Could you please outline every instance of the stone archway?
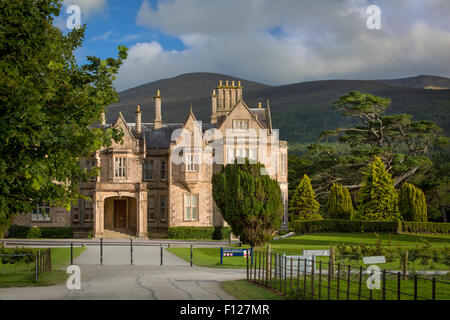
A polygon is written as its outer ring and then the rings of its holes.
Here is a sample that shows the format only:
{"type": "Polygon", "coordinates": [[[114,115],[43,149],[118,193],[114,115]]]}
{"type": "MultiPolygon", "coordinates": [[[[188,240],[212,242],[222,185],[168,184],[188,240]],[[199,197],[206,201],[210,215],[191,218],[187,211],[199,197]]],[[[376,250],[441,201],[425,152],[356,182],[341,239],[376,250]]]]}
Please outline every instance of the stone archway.
{"type": "Polygon", "coordinates": [[[136,235],[137,229],[137,200],[133,197],[120,197],[114,196],[112,197],[105,198],[104,203],[104,234],[105,238],[109,236],[118,236],[118,233],[122,233],[126,235],[136,235]]]}

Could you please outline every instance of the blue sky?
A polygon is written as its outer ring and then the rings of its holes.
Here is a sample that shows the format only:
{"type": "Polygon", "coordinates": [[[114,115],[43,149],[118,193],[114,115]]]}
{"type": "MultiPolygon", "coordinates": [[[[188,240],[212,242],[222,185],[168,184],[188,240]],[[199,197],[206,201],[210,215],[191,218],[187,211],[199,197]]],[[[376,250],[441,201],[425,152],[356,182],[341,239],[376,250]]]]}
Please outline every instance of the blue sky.
{"type": "Polygon", "coordinates": [[[68,5],[77,4],[82,11],[81,23],[87,25],[86,37],[82,48],[76,52],[79,63],[84,63],[86,55],[93,55],[103,58],[116,56],[118,44],[129,47],[129,57],[122,66],[114,85],[119,91],[152,81],[190,72],[210,72],[223,73],[268,84],[286,84],[295,82],[328,79],[373,79],[406,77],[421,74],[429,74],[450,77],[450,0],[277,0],[65,0],[61,14],[54,23],[67,33],[65,23],[69,15],[65,11],[68,5]],[[377,5],[380,9],[381,30],[368,29],[367,24],[370,15],[366,9],[371,5],[377,5]]]}

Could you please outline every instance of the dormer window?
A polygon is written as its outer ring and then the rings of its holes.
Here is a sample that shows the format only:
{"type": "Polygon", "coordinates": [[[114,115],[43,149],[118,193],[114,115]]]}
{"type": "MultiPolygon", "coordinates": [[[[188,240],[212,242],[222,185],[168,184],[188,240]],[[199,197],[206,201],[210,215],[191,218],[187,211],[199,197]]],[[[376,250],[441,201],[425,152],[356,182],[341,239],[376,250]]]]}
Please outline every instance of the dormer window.
{"type": "Polygon", "coordinates": [[[248,130],[248,120],[233,120],[233,129],[236,130],[248,130]]]}
{"type": "Polygon", "coordinates": [[[115,157],[114,160],[114,177],[117,178],[125,178],[126,176],[126,158],[124,157],[115,157]]]}

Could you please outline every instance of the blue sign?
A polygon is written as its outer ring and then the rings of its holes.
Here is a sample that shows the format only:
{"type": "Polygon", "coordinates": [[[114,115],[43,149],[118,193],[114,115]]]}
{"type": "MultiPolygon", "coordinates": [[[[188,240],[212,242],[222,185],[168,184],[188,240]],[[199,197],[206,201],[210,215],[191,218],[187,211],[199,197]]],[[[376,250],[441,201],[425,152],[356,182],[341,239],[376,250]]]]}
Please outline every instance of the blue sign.
{"type": "Polygon", "coordinates": [[[242,257],[247,258],[248,255],[252,256],[252,253],[253,249],[225,249],[221,247],[220,254],[220,263],[223,264],[223,257],[242,257]]]}

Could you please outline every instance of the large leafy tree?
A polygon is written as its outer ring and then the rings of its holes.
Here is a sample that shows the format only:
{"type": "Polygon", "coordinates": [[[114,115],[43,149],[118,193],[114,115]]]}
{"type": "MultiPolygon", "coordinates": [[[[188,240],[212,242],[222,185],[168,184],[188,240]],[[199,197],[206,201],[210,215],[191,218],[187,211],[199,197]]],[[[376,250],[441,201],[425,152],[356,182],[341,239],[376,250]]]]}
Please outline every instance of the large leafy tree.
{"type": "Polygon", "coordinates": [[[289,208],[289,212],[291,220],[300,220],[304,221],[311,220],[318,220],[323,219],[319,212],[320,205],[316,199],[315,193],[311,185],[311,181],[307,175],[305,174],[293,192],[293,194],[290,200],[289,208]]]}
{"type": "Polygon", "coordinates": [[[433,147],[441,146],[448,143],[448,139],[441,134],[442,129],[430,121],[413,121],[411,115],[405,114],[384,115],[391,102],[390,99],[359,92],[350,92],[333,103],[333,108],[342,111],[342,116],[359,121],[352,127],[324,131],[319,139],[330,138],[337,135],[339,142],[346,145],[346,148],[335,149],[329,144],[313,144],[309,146],[311,161],[314,165],[313,177],[318,195],[327,193],[333,183],[339,182],[351,190],[358,190],[361,186],[361,169],[367,166],[374,156],[379,156],[385,164],[387,169],[394,177],[394,186],[398,185],[415,174],[419,168],[431,164],[427,156],[433,147]],[[341,150],[348,150],[343,153],[338,152],[341,150]]]}
{"type": "Polygon", "coordinates": [[[212,178],[213,194],[214,200],[224,219],[230,226],[234,234],[239,236],[242,241],[253,246],[260,246],[271,239],[274,232],[280,228],[282,222],[283,208],[280,188],[277,181],[273,179],[268,175],[261,175],[264,165],[257,163],[251,165],[247,159],[243,164],[234,163],[225,165],[221,171],[214,174],[212,178]]]}
{"type": "Polygon", "coordinates": [[[358,193],[358,207],[360,218],[365,220],[384,221],[401,220],[398,208],[398,197],[397,192],[393,185],[393,181],[391,176],[387,171],[380,157],[375,157],[373,162],[368,165],[367,169],[363,172],[364,176],[362,186],[358,193]]]}
{"type": "Polygon", "coordinates": [[[74,30],[65,35],[53,23],[54,17],[59,15],[62,1],[50,0],[28,0],[26,1],[0,1],[0,12],[1,19],[0,30],[0,108],[1,112],[0,125],[0,221],[4,228],[13,215],[23,212],[28,212],[37,205],[44,204],[69,208],[81,195],[77,184],[98,172],[94,171],[85,172],[79,165],[79,158],[88,156],[101,147],[109,145],[112,140],[119,141],[122,133],[114,129],[104,129],[92,125],[100,122],[102,113],[107,105],[117,101],[118,94],[113,87],[112,82],[122,62],[126,57],[126,47],[119,47],[118,59],[109,58],[104,60],[94,57],[88,57],[88,65],[78,66],[73,51],[81,46],[86,26],[74,30]]]}

